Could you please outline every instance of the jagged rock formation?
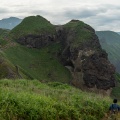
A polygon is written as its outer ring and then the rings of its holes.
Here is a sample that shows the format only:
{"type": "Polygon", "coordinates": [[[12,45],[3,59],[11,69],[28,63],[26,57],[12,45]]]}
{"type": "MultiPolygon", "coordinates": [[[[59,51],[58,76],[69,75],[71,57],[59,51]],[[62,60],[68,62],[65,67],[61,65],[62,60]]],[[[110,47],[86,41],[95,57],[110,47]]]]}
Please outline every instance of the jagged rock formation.
{"type": "Polygon", "coordinates": [[[28,34],[24,36],[18,38],[17,40],[20,44],[28,46],[28,47],[41,48],[56,42],[60,43],[62,46],[61,50],[57,53],[57,57],[58,57],[60,62],[67,68],[69,69],[74,79],[70,82],[77,87],[81,88],[84,86],[86,86],[90,88],[104,89],[105,90],[110,89],[110,88],[115,86],[115,77],[114,79],[115,68],[109,61],[107,55],[107,53],[101,49],[98,38],[95,33],[94,29],[92,28],[88,25],[78,20],[73,20],[68,23],[64,25],[60,26],[54,26],[56,27],[56,31],[50,34],[49,32],[47,33],[39,33],[39,35],[28,34]]]}
{"type": "Polygon", "coordinates": [[[55,42],[55,37],[52,35],[48,35],[42,34],[40,35],[29,35],[22,37],[17,40],[17,42],[23,45],[27,45],[27,47],[36,48],[41,48],[45,46],[49,45],[54,42],[55,42]]]}
{"type": "Polygon", "coordinates": [[[101,45],[103,49],[105,49],[108,54],[108,57],[110,61],[116,68],[116,72],[120,73],[120,57],[119,53],[120,39],[120,35],[118,33],[111,31],[96,31],[96,33],[99,39],[101,45]]]}

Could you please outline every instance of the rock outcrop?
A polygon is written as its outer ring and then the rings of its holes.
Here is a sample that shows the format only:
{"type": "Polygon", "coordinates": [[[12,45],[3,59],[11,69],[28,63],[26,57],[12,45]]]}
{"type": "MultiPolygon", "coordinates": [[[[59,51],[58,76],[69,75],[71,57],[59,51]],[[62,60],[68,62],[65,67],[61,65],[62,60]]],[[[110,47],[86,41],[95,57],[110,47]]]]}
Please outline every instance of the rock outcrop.
{"type": "Polygon", "coordinates": [[[95,33],[94,29],[88,25],[80,21],[76,20],[73,20],[68,23],[62,26],[56,26],[56,32],[53,34],[47,34],[33,35],[29,35],[22,37],[17,40],[20,44],[28,46],[28,47],[41,48],[56,42],[60,43],[62,46],[61,50],[57,55],[60,61],[65,67],[69,69],[74,79],[70,82],[75,86],[81,88],[85,86],[89,88],[94,88],[107,90],[108,89],[115,86],[115,80],[114,75],[115,71],[115,67],[109,62],[108,57],[106,52],[102,50],[98,38],[95,33]]]}
{"type": "Polygon", "coordinates": [[[26,45],[28,47],[37,48],[41,48],[45,46],[49,45],[54,42],[55,42],[55,36],[53,35],[46,34],[42,34],[40,35],[29,35],[22,37],[17,40],[17,42],[23,45],[26,45]]]}

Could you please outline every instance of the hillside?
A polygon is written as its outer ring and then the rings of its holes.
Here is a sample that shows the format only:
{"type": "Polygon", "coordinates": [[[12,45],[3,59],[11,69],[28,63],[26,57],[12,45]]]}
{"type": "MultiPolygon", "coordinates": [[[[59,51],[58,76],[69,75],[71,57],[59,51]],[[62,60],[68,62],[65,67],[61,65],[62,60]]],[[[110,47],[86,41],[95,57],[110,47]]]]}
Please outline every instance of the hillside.
{"type": "Polygon", "coordinates": [[[120,48],[120,35],[112,31],[97,31],[96,34],[98,35],[100,42],[100,43],[103,49],[105,49],[108,54],[109,59],[111,62],[112,63],[113,63],[116,68],[116,71],[120,73],[120,56],[119,52],[120,48]]]}
{"type": "Polygon", "coordinates": [[[8,43],[5,39],[6,35],[7,36],[9,32],[9,30],[5,29],[1,29],[0,27],[0,48],[7,44],[8,43]]]}
{"type": "Polygon", "coordinates": [[[59,26],[53,25],[47,20],[41,16],[31,16],[26,18],[17,26],[8,33],[4,40],[8,42],[1,49],[4,54],[4,57],[9,60],[12,64],[18,68],[18,72],[20,71],[30,79],[37,79],[43,82],[53,81],[57,81],[71,84],[83,90],[89,88],[92,90],[95,89],[102,89],[107,90],[115,86],[115,76],[114,78],[115,69],[113,65],[109,61],[107,57],[107,53],[102,50],[98,39],[93,28],[81,21],[77,20],[72,20],[64,25],[59,26]]]}
{"type": "Polygon", "coordinates": [[[25,80],[8,80],[4,79],[6,80],[0,80],[0,91],[1,89],[0,96],[1,105],[0,110],[0,119],[3,120],[22,120],[52,120],[101,120],[104,116],[104,115],[108,110],[110,104],[111,104],[112,100],[108,97],[104,97],[98,94],[99,95],[97,95],[93,93],[83,92],[80,90],[70,86],[69,85],[56,82],[44,84],[37,80],[31,80],[33,81],[25,80]]]}
{"type": "Polygon", "coordinates": [[[23,19],[22,23],[17,26],[13,29],[12,28],[11,34],[15,39],[31,34],[33,34],[38,35],[42,33],[47,34],[47,33],[51,34],[49,33],[53,33],[55,32],[55,28],[49,21],[42,17],[38,15],[39,16],[33,16],[27,17],[24,19],[23,19]]]}
{"type": "Polygon", "coordinates": [[[22,19],[20,19],[15,17],[11,17],[9,18],[5,18],[1,20],[0,21],[0,28],[8,29],[12,29],[20,23],[21,23],[22,19]]]}

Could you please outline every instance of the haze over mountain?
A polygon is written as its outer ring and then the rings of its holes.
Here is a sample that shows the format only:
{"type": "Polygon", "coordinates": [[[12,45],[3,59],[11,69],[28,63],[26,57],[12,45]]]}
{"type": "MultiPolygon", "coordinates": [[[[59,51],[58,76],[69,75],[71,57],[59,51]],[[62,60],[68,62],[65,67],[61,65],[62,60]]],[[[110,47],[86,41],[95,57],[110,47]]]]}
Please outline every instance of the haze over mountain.
{"type": "Polygon", "coordinates": [[[100,42],[101,45],[103,49],[105,49],[108,54],[108,57],[112,64],[113,63],[115,65],[116,69],[116,71],[120,73],[120,35],[118,33],[111,31],[96,31],[97,36],[98,35],[100,42]]]}
{"type": "Polygon", "coordinates": [[[0,21],[0,28],[8,29],[12,29],[16,26],[21,23],[22,19],[20,19],[15,17],[11,17],[9,18],[5,18],[1,20],[0,21]]]}
{"type": "Polygon", "coordinates": [[[120,32],[118,32],[116,33],[120,34],[120,32]]]}

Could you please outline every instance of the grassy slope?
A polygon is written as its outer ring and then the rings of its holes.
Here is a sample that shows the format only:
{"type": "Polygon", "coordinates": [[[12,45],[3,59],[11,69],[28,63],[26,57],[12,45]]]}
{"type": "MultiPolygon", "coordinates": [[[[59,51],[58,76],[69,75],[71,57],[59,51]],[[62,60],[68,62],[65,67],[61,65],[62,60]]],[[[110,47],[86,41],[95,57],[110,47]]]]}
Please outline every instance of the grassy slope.
{"type": "Polygon", "coordinates": [[[115,65],[117,72],[119,72],[120,74],[120,56],[119,52],[120,48],[120,35],[114,32],[110,31],[97,31],[96,34],[98,35],[100,42],[101,45],[103,49],[105,49],[108,54],[109,60],[115,65]]]}
{"type": "Polygon", "coordinates": [[[10,35],[16,39],[23,36],[30,34],[38,34],[45,33],[43,34],[48,33],[50,33],[48,34],[56,32],[55,31],[55,27],[48,21],[44,18],[40,16],[29,16],[31,17],[26,17],[20,24],[13,29],[12,30],[10,33],[10,35]]]}
{"type": "Polygon", "coordinates": [[[72,120],[99,120],[103,117],[105,112],[107,111],[110,104],[110,98],[105,97],[103,98],[102,96],[91,93],[86,93],[65,84],[57,83],[53,83],[43,84],[36,80],[31,81],[25,80],[1,80],[0,83],[0,107],[0,119],[3,120],[8,120],[6,119],[12,120],[16,120],[20,119],[25,120],[72,120]]]}
{"type": "Polygon", "coordinates": [[[10,30],[2,29],[0,27],[0,47],[2,47],[8,43],[9,42],[5,40],[5,37],[8,35],[9,31],[10,30]]]}
{"type": "Polygon", "coordinates": [[[54,34],[55,30],[55,27],[48,21],[44,18],[40,16],[31,16],[26,18],[21,22],[21,23],[12,30],[8,36],[10,36],[14,37],[11,39],[9,38],[9,42],[12,42],[13,44],[8,44],[6,45],[5,49],[3,49],[4,56],[13,64],[16,66],[18,66],[20,71],[21,71],[25,74],[30,78],[38,79],[42,81],[60,81],[66,83],[70,83],[71,77],[72,79],[70,72],[63,66],[60,63],[55,56],[61,47],[59,44],[55,44],[51,46],[47,46],[46,48],[40,49],[32,49],[22,46],[19,45],[15,42],[14,43],[15,40],[16,39],[24,35],[33,34],[54,34]]]}
{"type": "Polygon", "coordinates": [[[69,30],[70,28],[71,32],[71,33],[68,34],[72,35],[76,34],[75,35],[71,42],[71,47],[79,47],[81,43],[88,41],[92,38],[92,31],[88,30],[87,28],[91,27],[90,26],[81,21],[77,21],[77,22],[70,21],[70,22],[64,25],[65,28],[69,30]]]}
{"type": "Polygon", "coordinates": [[[31,78],[37,79],[43,81],[60,81],[66,83],[66,82],[69,83],[71,79],[71,75],[67,68],[66,68],[60,64],[58,60],[52,55],[54,54],[60,49],[60,45],[59,44],[55,44],[53,45],[39,50],[37,49],[32,49],[22,46],[19,45],[14,47],[11,47],[5,50],[4,51],[6,58],[11,61],[14,65],[17,65],[20,69],[22,71],[31,78]]]}

